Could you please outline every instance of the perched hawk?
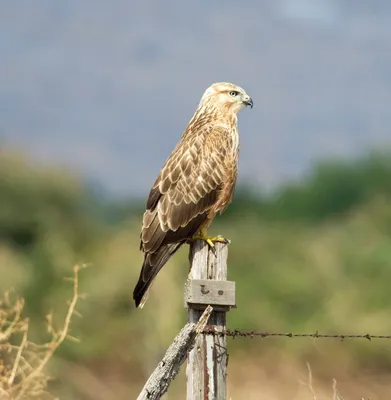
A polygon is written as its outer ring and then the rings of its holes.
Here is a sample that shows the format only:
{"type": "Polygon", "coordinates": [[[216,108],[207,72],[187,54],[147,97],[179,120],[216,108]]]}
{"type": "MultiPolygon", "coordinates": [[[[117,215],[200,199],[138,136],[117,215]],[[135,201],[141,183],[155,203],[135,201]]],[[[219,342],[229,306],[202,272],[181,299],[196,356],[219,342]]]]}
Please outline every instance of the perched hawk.
{"type": "Polygon", "coordinates": [[[226,241],[222,237],[213,238],[207,236],[206,230],[218,212],[224,211],[232,199],[237,176],[237,169],[239,146],[239,140],[237,128],[237,114],[245,106],[253,107],[253,102],[243,89],[231,83],[215,83],[206,90],[195,113],[184,132],[181,139],[162,168],[149,194],[142,224],[140,249],[144,252],[144,261],[138,282],[132,294],[137,308],[145,303],[150,285],[162,267],[181,245],[191,239],[203,239],[213,248],[213,241],[226,241]]]}

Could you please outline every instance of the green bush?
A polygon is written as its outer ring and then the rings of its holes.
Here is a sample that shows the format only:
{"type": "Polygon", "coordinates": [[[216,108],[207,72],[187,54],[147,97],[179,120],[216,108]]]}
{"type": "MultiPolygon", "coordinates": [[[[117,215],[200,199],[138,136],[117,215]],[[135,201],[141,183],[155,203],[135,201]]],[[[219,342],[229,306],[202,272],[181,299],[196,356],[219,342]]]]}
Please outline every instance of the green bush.
{"type": "Polygon", "coordinates": [[[389,154],[377,153],[372,153],[354,160],[333,160],[316,163],[308,175],[295,182],[283,184],[270,194],[258,194],[249,188],[244,187],[238,189],[234,202],[228,211],[228,215],[233,217],[245,213],[250,213],[264,220],[277,221],[291,220],[312,222],[324,220],[330,217],[343,216],[355,207],[361,205],[379,195],[391,196],[391,158],[389,154]]]}
{"type": "MultiPolygon", "coordinates": [[[[90,203],[91,197],[80,180],[58,169],[41,165],[20,154],[1,151],[0,156],[0,245],[10,247],[24,259],[27,270],[22,272],[31,276],[31,280],[25,290],[24,296],[31,311],[40,311],[45,297],[56,285],[66,264],[68,267],[77,262],[98,237],[100,223],[91,215],[90,210],[94,208],[90,203]]],[[[1,286],[6,284],[7,280],[3,279],[1,286]]]]}

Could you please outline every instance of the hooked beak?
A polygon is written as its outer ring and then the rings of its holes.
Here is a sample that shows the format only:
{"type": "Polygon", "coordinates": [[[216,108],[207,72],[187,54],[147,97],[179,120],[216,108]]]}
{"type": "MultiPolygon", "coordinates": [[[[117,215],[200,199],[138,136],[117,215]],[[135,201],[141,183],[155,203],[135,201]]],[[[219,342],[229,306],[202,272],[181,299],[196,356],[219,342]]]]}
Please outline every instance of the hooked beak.
{"type": "Polygon", "coordinates": [[[253,99],[252,101],[251,97],[247,97],[249,98],[243,100],[243,103],[247,106],[251,106],[249,107],[253,108],[253,99]]]}

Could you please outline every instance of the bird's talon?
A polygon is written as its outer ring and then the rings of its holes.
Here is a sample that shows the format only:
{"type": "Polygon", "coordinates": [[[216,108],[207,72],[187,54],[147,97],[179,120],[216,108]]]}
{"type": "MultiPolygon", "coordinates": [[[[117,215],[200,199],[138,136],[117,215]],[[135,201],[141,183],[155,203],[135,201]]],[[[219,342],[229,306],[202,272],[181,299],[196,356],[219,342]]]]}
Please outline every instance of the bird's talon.
{"type": "Polygon", "coordinates": [[[227,239],[220,235],[213,237],[208,237],[206,233],[207,232],[201,231],[192,237],[192,240],[202,240],[206,242],[213,253],[216,257],[217,251],[216,253],[215,242],[217,242],[227,244],[231,241],[227,239]]]}
{"type": "Polygon", "coordinates": [[[219,235],[218,236],[211,238],[212,243],[213,242],[217,242],[227,244],[231,243],[230,242],[230,240],[223,237],[224,236],[219,235]]]}
{"type": "Polygon", "coordinates": [[[206,239],[206,241],[210,248],[215,251],[215,246],[211,238],[207,238],[209,239],[206,239]]]}

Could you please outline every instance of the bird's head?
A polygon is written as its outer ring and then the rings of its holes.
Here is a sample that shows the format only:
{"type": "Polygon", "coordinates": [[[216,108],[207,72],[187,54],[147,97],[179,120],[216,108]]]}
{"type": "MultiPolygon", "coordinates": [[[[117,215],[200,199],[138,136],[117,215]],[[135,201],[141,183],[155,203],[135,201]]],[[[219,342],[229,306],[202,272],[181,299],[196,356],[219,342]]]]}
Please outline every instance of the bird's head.
{"type": "Polygon", "coordinates": [[[211,85],[204,93],[201,99],[201,104],[203,105],[215,107],[222,107],[227,109],[237,114],[243,107],[248,106],[253,107],[253,102],[250,96],[240,87],[234,84],[225,82],[219,82],[211,85]]]}

